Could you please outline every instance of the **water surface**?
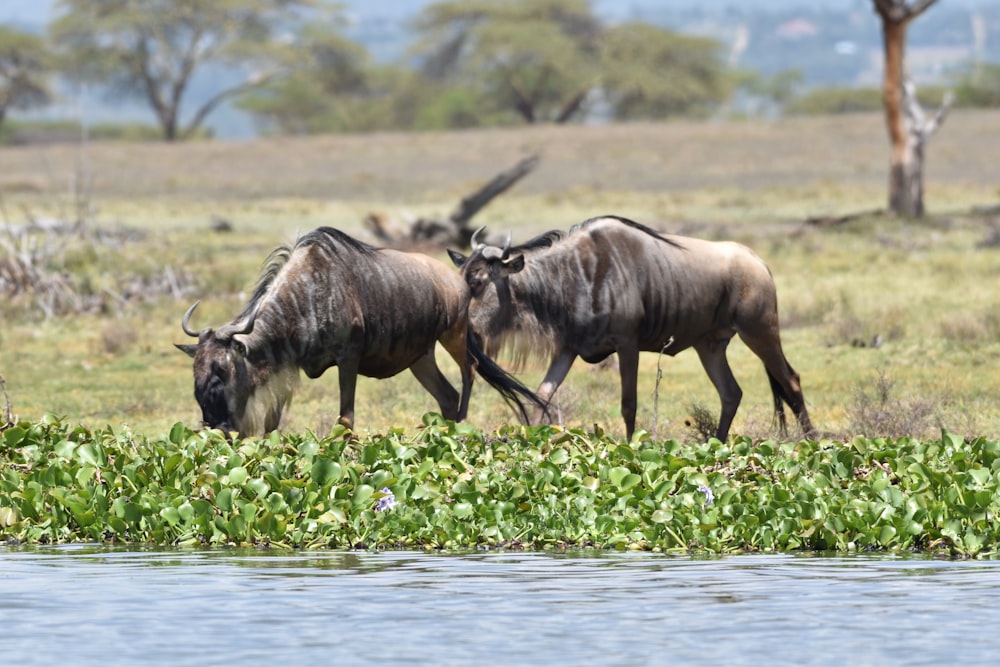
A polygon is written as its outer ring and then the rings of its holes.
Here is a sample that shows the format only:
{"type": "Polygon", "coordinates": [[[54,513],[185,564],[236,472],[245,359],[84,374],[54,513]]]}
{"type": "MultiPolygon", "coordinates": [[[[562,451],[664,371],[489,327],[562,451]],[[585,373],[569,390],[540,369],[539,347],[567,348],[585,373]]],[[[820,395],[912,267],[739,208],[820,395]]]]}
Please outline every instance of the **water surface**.
{"type": "Polygon", "coordinates": [[[232,550],[118,550],[89,546],[0,550],[0,661],[7,665],[224,665],[291,664],[314,665],[713,665],[717,664],[884,665],[994,664],[1000,654],[1000,563],[882,556],[824,557],[797,555],[747,555],[713,559],[605,552],[433,554],[414,552],[279,552],[232,550]]]}

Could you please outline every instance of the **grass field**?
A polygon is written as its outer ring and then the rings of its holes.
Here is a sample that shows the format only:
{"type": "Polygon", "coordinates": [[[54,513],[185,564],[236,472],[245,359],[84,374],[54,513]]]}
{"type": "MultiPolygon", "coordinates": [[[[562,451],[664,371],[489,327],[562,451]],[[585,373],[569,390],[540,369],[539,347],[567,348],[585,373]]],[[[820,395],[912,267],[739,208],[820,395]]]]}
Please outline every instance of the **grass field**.
{"type": "MultiPolygon", "coordinates": [[[[876,215],[828,228],[804,225],[808,217],[876,210],[885,204],[888,150],[882,118],[876,115],[755,122],[686,122],[588,127],[549,127],[441,133],[274,139],[227,143],[59,145],[0,149],[1,223],[21,226],[32,216],[69,220],[85,209],[91,233],[82,238],[34,236],[17,247],[45,258],[45,267],[86,298],[85,314],[42,317],[31,293],[3,294],[0,306],[0,368],[14,413],[32,421],[50,411],[92,426],[127,424],[135,430],[159,434],[178,421],[197,426],[200,415],[192,395],[190,360],[172,346],[184,340],[179,319],[193,300],[203,299],[194,326],[219,326],[239,311],[269,249],[323,223],[369,240],[361,221],[367,213],[444,216],[470,191],[529,152],[541,154],[540,167],[475,218],[495,231],[512,230],[516,241],[599,214],[616,212],[668,231],[747,242],[769,262],[778,286],[786,355],[800,373],[814,423],[830,435],[929,435],[944,427],[969,436],[1000,434],[1000,296],[994,288],[1000,269],[1000,249],[992,240],[997,220],[972,208],[995,205],[999,195],[993,158],[1000,150],[1000,112],[955,112],[928,146],[926,220],[909,222],[876,215]],[[210,232],[213,219],[230,220],[233,233],[210,232]]],[[[643,356],[638,425],[661,436],[693,437],[700,406],[717,412],[717,398],[692,351],[671,359],[643,356]]],[[[434,403],[407,373],[389,380],[361,382],[356,427],[363,433],[416,425],[434,403]]],[[[577,364],[558,395],[564,422],[621,433],[616,372],[577,364]]],[[[762,368],[741,343],[734,342],[729,356],[745,394],[733,431],[753,435],[770,434],[770,395],[762,368]]],[[[337,417],[335,371],[316,381],[304,380],[284,427],[327,433],[337,417]]],[[[489,429],[514,418],[490,389],[479,382],[473,393],[469,421],[489,429]]],[[[545,369],[537,364],[523,370],[527,383],[535,384],[545,369]]]]}

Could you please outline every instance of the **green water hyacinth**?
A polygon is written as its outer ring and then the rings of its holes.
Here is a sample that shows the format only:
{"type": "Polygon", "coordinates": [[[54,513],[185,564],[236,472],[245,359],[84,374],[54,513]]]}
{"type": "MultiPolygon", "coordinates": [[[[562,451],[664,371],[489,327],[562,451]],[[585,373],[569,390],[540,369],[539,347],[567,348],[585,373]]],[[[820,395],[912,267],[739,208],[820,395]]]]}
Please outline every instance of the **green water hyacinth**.
{"type": "Polygon", "coordinates": [[[742,437],[698,443],[660,442],[640,431],[628,443],[597,432],[553,427],[507,426],[490,433],[428,413],[420,429],[357,437],[338,427],[328,436],[272,433],[265,438],[227,440],[221,432],[175,425],[169,433],[152,438],[113,427],[94,430],[54,417],[19,423],[0,433],[0,539],[10,544],[91,541],[169,545],[256,545],[286,548],[562,549],[585,548],[722,553],[789,550],[935,552],[957,556],[994,557],[1000,543],[1000,444],[988,438],[964,439],[948,432],[931,441],[855,438],[850,441],[755,442],[742,437]]]}

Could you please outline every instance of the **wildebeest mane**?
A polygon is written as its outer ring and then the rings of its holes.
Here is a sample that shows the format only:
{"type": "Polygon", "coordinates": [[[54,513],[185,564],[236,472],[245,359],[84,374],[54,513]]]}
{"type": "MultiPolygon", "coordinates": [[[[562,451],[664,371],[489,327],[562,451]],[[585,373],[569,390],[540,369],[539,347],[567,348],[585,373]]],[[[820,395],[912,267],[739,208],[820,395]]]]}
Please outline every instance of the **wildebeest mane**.
{"type": "Polygon", "coordinates": [[[561,230],[552,230],[543,233],[524,243],[515,247],[511,248],[511,252],[522,252],[551,247],[558,241],[566,237],[566,233],[561,230]]]}
{"type": "Polygon", "coordinates": [[[274,249],[265,260],[260,271],[251,298],[237,319],[238,321],[250,316],[269,289],[295,250],[312,245],[319,245],[336,255],[341,249],[367,256],[373,256],[378,249],[331,227],[320,227],[299,237],[293,246],[283,245],[274,249]]]}
{"type": "Polygon", "coordinates": [[[681,244],[665,237],[659,232],[649,227],[631,219],[616,215],[603,215],[590,218],[574,225],[570,229],[570,235],[583,229],[589,225],[598,221],[609,219],[615,220],[625,225],[678,248],[684,248],[681,244]]]}

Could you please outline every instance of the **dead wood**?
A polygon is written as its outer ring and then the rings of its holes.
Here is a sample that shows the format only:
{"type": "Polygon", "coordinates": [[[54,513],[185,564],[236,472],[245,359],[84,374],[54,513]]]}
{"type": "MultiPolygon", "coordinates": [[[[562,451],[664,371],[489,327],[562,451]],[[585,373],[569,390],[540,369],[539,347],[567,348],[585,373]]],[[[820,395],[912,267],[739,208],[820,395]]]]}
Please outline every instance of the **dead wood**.
{"type": "Polygon", "coordinates": [[[510,168],[499,173],[484,185],[461,199],[454,211],[447,218],[437,219],[420,217],[406,221],[399,221],[382,212],[372,212],[365,216],[362,224],[384,245],[394,247],[410,247],[428,245],[443,247],[468,247],[474,230],[470,226],[471,219],[491,201],[507,190],[536,167],[540,159],[538,155],[529,155],[510,168]]]}
{"type": "Polygon", "coordinates": [[[882,216],[886,214],[884,209],[872,209],[874,210],[864,211],[835,216],[831,215],[821,216],[813,216],[805,219],[804,224],[808,226],[824,228],[842,225],[856,220],[882,216]]]}

